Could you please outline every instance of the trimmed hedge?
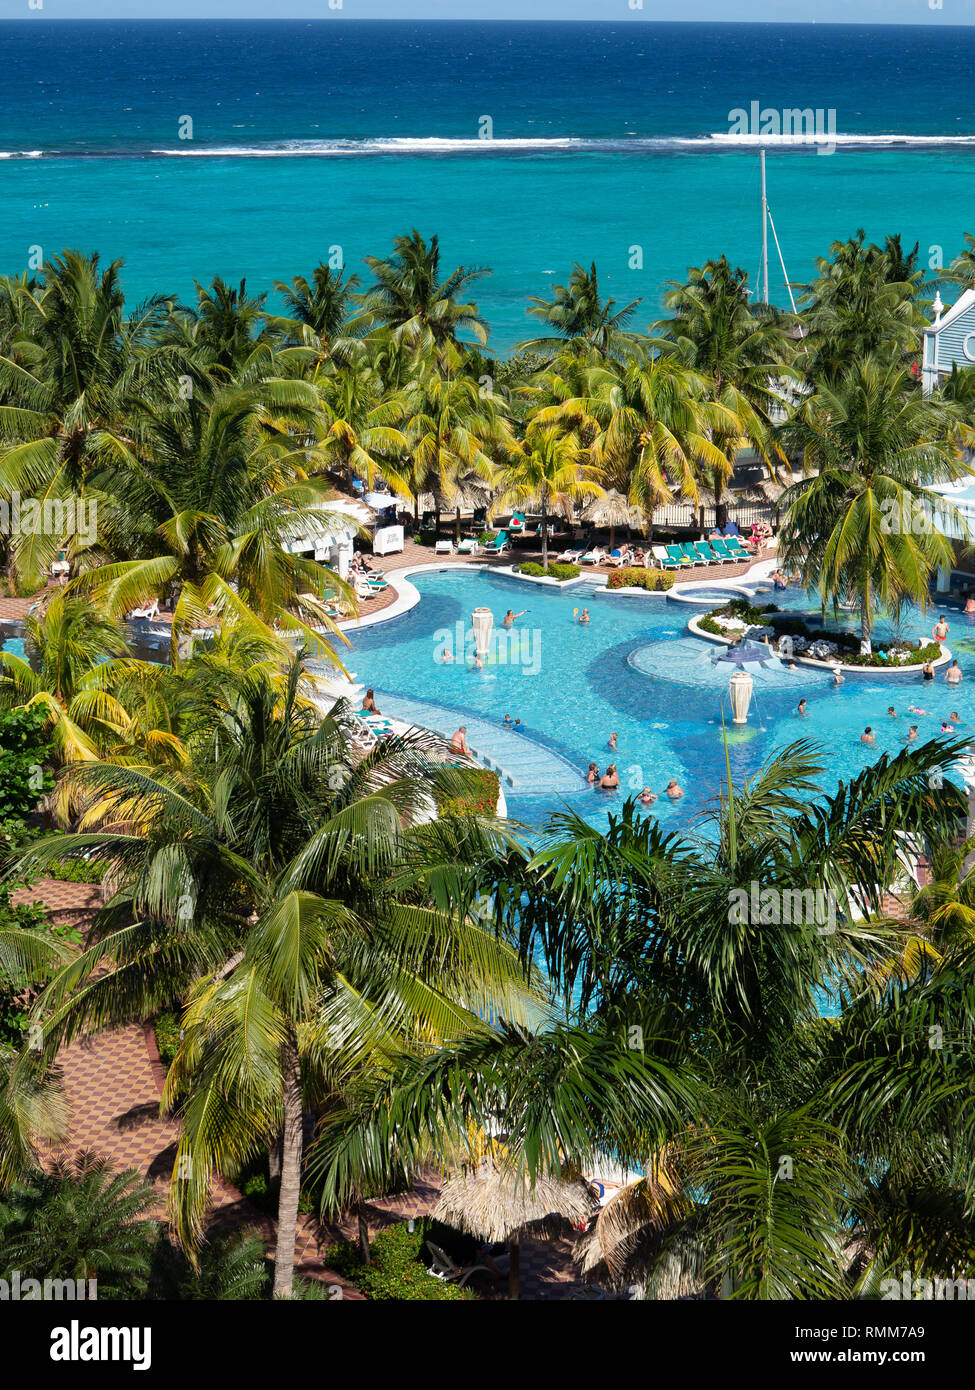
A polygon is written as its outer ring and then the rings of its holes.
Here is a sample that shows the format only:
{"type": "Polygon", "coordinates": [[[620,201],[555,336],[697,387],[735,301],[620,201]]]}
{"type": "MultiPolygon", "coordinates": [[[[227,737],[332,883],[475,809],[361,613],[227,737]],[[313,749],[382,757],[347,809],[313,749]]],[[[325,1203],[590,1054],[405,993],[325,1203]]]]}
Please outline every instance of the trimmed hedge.
{"type": "Polygon", "coordinates": [[[547,567],[535,562],[525,562],[517,567],[517,572],[523,575],[535,577],[547,577],[562,581],[576,578],[581,574],[581,568],[578,564],[550,562],[547,567]]]}
{"type": "Polygon", "coordinates": [[[637,567],[626,567],[610,572],[607,588],[611,590],[630,587],[637,587],[652,592],[668,590],[676,581],[676,574],[672,571],[649,570],[637,567]]]}

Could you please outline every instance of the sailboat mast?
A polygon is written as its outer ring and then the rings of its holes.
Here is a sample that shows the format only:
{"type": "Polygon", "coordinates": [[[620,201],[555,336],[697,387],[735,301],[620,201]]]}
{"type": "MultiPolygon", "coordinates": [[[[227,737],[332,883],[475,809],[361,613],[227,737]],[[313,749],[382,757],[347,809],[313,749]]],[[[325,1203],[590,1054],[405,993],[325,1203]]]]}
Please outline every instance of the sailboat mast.
{"type": "Polygon", "coordinates": [[[769,305],[769,276],[768,253],[768,211],[766,177],[766,152],[763,147],[760,151],[762,214],[762,297],[765,305],[769,305]]]}

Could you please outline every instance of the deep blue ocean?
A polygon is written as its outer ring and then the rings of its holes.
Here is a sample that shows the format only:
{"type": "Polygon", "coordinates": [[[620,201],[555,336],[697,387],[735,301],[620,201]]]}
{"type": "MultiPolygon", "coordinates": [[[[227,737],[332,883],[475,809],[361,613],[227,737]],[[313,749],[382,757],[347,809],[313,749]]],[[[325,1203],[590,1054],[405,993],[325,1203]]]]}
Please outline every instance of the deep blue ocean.
{"type": "MultiPolygon", "coordinates": [[[[338,246],[348,269],[360,271],[363,254],[384,254],[399,231],[438,232],[447,269],[461,263],[493,269],[476,293],[497,351],[532,333],[525,301],[564,281],[574,261],[596,262],[605,291],[621,302],[642,298],[635,324],[643,328],[658,314],[660,285],[723,251],[755,276],[760,254],[759,171],[754,145],[728,142],[730,112],[740,107],[834,110],[837,150],[775,149],[769,155],[769,200],[790,277],[801,283],[831,242],[863,227],[872,239],[897,231],[934,267],[954,256],[975,224],[970,198],[975,169],[975,28],[645,23],[359,23],[337,12],[317,22],[51,22],[40,12],[29,20],[0,23],[0,192],[0,270],[14,272],[69,245],[124,259],[126,288],[133,302],[155,290],[185,298],[216,273],[257,290],[311,268],[338,246]]],[[[772,263],[772,297],[786,304],[782,272],[772,263]]]]}

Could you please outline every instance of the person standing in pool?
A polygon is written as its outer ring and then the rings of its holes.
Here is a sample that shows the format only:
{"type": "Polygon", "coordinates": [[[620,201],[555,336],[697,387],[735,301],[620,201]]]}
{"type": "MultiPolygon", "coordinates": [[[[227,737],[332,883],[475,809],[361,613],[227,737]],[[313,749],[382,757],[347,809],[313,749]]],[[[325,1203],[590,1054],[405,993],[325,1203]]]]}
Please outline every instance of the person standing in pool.
{"type": "Polygon", "coordinates": [[[940,644],[946,640],[950,631],[949,626],[946,622],[944,615],[940,615],[938,621],[932,631],[932,637],[940,644]]]}
{"type": "Polygon", "coordinates": [[[675,801],[683,797],[684,792],[675,778],[671,778],[666,787],[666,793],[671,800],[675,801]]]}
{"type": "Polygon", "coordinates": [[[619,788],[619,780],[615,764],[610,764],[599,783],[600,788],[607,790],[614,790],[619,788]]]}
{"type": "Polygon", "coordinates": [[[528,610],[523,610],[519,613],[515,615],[509,607],[503,619],[503,626],[506,628],[513,626],[514,621],[527,613],[528,610]]]}
{"type": "Polygon", "coordinates": [[[801,699],[797,707],[797,711],[800,717],[805,718],[807,715],[807,703],[805,699],[801,699]]]}
{"type": "Polygon", "coordinates": [[[909,729],[905,742],[910,743],[917,741],[918,737],[918,726],[913,724],[909,729]]]}
{"type": "Polygon", "coordinates": [[[591,762],[588,769],[587,780],[589,784],[594,785],[598,783],[600,779],[600,774],[598,766],[595,762],[591,762]]]}
{"type": "Polygon", "coordinates": [[[618,736],[618,732],[612,732],[609,738],[608,745],[609,750],[615,752],[617,748],[618,736]]]}
{"type": "Polygon", "coordinates": [[[867,726],[860,739],[861,743],[872,745],[875,741],[875,735],[872,730],[872,726],[867,726]]]}
{"type": "Polygon", "coordinates": [[[929,660],[922,665],[922,680],[926,682],[934,680],[935,673],[933,665],[929,660]]]}
{"type": "Polygon", "coordinates": [[[946,683],[956,686],[960,683],[963,677],[957,659],[954,659],[949,667],[944,678],[946,683]]]}
{"type": "Polygon", "coordinates": [[[578,622],[581,624],[589,624],[591,620],[588,608],[583,608],[578,618],[578,622]]]}

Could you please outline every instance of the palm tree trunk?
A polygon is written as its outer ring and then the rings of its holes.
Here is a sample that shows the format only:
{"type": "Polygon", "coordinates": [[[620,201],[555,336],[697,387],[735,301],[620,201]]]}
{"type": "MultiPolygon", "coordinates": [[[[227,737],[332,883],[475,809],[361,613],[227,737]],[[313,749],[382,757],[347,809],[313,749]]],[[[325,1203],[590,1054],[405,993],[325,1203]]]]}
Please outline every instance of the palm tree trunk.
{"type": "Polygon", "coordinates": [[[282,1080],[284,1111],[281,1176],[278,1210],[278,1224],[275,1251],[273,1292],[276,1297],[291,1297],[293,1282],[301,1169],[303,1127],[300,1061],[294,1037],[289,1035],[282,1048],[282,1080]]]}
{"type": "Polygon", "coordinates": [[[545,491],[543,490],[541,496],[541,518],[542,540],[542,564],[543,568],[547,568],[548,560],[547,528],[546,522],[547,516],[545,491]]]}
{"type": "Polygon", "coordinates": [[[871,623],[869,601],[869,587],[865,587],[861,596],[861,654],[868,655],[871,651],[871,623]]]}
{"type": "Polygon", "coordinates": [[[459,506],[455,508],[455,544],[459,546],[461,539],[461,509],[459,506]]]}
{"type": "Polygon", "coordinates": [[[519,1297],[519,1274],[520,1246],[518,1240],[512,1239],[509,1243],[510,1256],[509,1263],[509,1300],[518,1301],[519,1297]]]}
{"type": "Polygon", "coordinates": [[[357,1226],[359,1249],[363,1263],[367,1266],[371,1264],[370,1239],[368,1220],[364,1203],[359,1201],[356,1207],[357,1226]]]}

